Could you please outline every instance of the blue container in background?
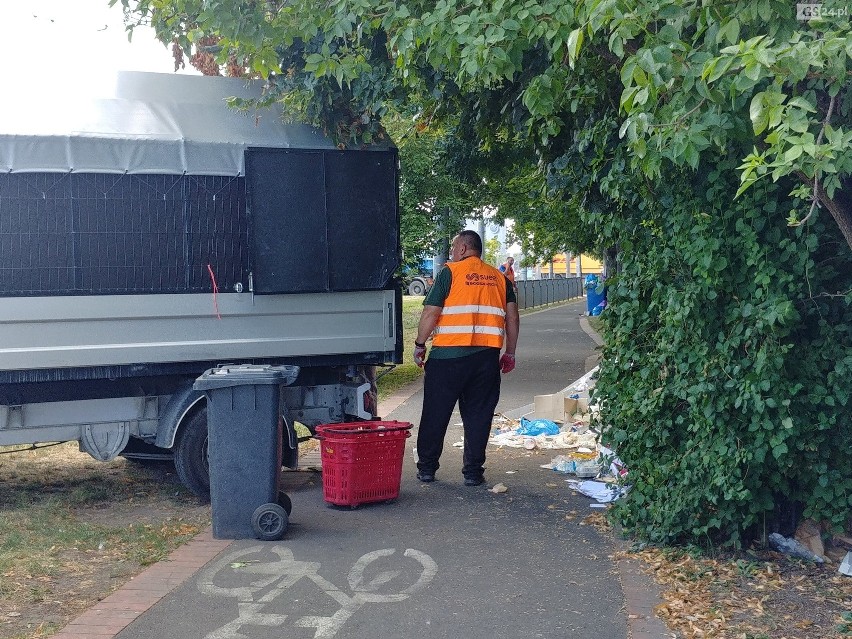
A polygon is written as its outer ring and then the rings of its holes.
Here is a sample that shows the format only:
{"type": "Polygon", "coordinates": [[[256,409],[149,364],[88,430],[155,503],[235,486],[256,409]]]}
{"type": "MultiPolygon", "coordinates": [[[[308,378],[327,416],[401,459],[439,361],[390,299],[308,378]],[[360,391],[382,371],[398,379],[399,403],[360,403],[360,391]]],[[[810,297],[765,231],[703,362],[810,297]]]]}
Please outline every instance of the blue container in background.
{"type": "Polygon", "coordinates": [[[599,315],[601,311],[594,312],[598,306],[602,304],[606,298],[606,291],[603,287],[599,293],[597,290],[600,285],[600,278],[594,274],[586,275],[584,282],[584,286],[586,291],[587,303],[587,311],[588,315],[599,315]]]}

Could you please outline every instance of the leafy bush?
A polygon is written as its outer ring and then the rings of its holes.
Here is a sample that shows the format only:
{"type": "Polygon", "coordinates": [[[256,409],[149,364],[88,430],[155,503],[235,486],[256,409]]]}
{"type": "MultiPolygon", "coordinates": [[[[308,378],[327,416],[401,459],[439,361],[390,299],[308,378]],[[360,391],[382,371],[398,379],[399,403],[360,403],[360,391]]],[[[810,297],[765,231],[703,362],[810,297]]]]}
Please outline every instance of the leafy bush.
{"type": "Polygon", "coordinates": [[[790,209],[789,185],[761,183],[732,203],[738,180],[725,162],[706,175],[673,175],[660,187],[656,201],[634,217],[624,216],[614,226],[621,251],[620,273],[610,280],[603,361],[597,386],[607,436],[629,468],[632,491],[614,510],[623,525],[651,541],[721,543],[735,546],[777,530],[789,535],[800,515],[844,526],[852,503],[852,425],[849,396],[852,380],[852,253],[827,215],[794,228],[784,224],[790,209]]]}

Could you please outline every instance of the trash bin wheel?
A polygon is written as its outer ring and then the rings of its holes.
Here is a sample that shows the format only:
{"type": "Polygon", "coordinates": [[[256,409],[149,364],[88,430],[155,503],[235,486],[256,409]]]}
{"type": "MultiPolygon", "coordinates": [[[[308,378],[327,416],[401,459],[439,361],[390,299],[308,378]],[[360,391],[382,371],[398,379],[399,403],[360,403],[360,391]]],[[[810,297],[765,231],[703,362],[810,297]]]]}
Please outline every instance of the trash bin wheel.
{"type": "Polygon", "coordinates": [[[292,502],[290,498],[284,491],[278,493],[278,504],[284,509],[288,516],[292,513],[292,502]]]}
{"type": "Polygon", "coordinates": [[[254,512],[252,519],[252,526],[257,538],[261,540],[267,541],[280,540],[284,535],[288,526],[288,515],[285,509],[277,503],[267,503],[258,507],[254,512]]]}

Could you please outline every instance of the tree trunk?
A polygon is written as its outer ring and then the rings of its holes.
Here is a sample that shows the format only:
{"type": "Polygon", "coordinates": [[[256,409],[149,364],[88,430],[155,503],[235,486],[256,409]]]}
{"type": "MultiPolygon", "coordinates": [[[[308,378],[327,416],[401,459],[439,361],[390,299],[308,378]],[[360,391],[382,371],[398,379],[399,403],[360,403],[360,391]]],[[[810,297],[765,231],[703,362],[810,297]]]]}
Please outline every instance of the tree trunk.
{"type": "Polygon", "coordinates": [[[847,242],[848,246],[852,249],[852,203],[845,189],[847,180],[844,180],[843,189],[837,191],[834,198],[829,198],[821,183],[817,182],[816,193],[820,201],[829,211],[847,242]]]}

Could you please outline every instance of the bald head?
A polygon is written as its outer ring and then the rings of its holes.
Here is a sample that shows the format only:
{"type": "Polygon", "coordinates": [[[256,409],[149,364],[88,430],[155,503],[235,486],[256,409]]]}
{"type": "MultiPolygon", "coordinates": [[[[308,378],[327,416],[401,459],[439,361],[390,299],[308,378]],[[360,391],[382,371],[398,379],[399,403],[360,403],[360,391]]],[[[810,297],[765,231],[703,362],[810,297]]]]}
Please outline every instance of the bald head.
{"type": "Polygon", "coordinates": [[[457,236],[461,243],[468,247],[470,250],[478,255],[481,255],[483,247],[481,237],[475,231],[469,230],[465,230],[460,232],[457,236]]]}

